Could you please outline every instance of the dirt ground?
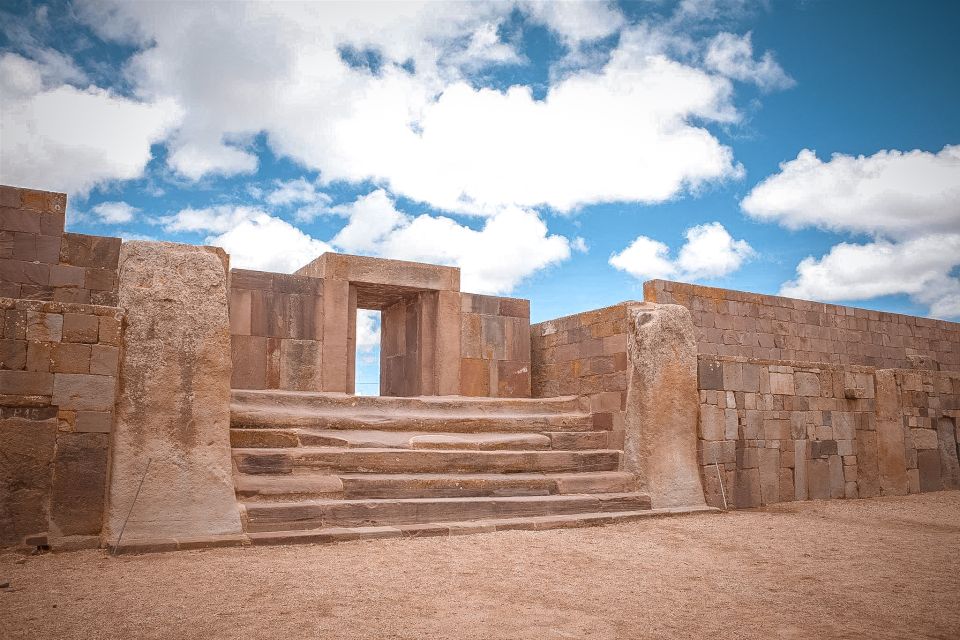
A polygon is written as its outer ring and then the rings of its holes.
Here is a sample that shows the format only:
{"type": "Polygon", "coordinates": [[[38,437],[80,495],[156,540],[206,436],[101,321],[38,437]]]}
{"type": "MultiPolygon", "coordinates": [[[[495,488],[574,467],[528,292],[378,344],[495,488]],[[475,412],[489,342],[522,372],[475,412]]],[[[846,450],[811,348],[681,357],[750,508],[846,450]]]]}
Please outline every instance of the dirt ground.
{"type": "Polygon", "coordinates": [[[211,550],[113,558],[97,551],[31,556],[0,554],[0,582],[9,581],[12,588],[0,592],[0,637],[49,639],[234,638],[663,638],[960,638],[960,491],[899,498],[785,504],[769,509],[646,521],[607,527],[539,532],[508,532],[457,537],[359,542],[330,545],[211,550]]]}

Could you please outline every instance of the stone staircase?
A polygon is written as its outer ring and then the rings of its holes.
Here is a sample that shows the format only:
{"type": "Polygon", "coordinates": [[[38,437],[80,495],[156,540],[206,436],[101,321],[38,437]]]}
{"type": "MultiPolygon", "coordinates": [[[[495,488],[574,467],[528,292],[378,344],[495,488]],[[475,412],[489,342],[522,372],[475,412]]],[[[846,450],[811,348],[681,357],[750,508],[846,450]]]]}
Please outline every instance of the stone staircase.
{"type": "Polygon", "coordinates": [[[534,529],[594,525],[651,515],[649,497],[637,492],[634,476],[620,470],[622,450],[608,447],[610,432],[595,429],[591,415],[582,409],[576,397],[525,399],[445,397],[368,397],[306,392],[235,390],[232,397],[231,436],[235,484],[246,533],[254,544],[341,540],[371,537],[437,535],[508,529],[534,529]]]}

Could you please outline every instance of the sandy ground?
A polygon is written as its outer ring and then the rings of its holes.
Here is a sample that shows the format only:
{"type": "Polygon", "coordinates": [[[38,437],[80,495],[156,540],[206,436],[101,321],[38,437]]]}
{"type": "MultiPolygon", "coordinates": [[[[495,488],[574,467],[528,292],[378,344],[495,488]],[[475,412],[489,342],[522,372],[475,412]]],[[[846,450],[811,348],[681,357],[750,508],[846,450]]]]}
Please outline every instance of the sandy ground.
{"type": "Polygon", "coordinates": [[[0,637],[57,639],[224,638],[644,638],[960,638],[960,491],[901,498],[787,504],[765,510],[654,520],[600,528],[538,532],[509,532],[448,538],[359,542],[331,545],[212,550],[114,558],[97,551],[35,556],[0,555],[0,582],[10,580],[12,589],[0,593],[0,637]]]}

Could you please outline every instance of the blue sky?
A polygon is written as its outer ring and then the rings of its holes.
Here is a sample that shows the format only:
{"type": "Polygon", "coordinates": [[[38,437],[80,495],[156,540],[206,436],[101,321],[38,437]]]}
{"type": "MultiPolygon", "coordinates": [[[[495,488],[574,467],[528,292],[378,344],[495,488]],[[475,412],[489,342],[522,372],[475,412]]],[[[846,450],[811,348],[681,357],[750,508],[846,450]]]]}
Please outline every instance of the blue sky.
{"type": "MultiPolygon", "coordinates": [[[[469,290],[530,298],[534,322],[642,296],[642,282],[655,276],[955,320],[960,316],[960,103],[960,4],[952,2],[777,2],[648,0],[629,3],[246,4],[114,2],[8,2],[0,19],[0,182],[69,192],[68,228],[76,232],[224,245],[237,266],[290,271],[324,249],[458,265],[469,290]]],[[[369,362],[358,379],[376,377],[369,362]]]]}

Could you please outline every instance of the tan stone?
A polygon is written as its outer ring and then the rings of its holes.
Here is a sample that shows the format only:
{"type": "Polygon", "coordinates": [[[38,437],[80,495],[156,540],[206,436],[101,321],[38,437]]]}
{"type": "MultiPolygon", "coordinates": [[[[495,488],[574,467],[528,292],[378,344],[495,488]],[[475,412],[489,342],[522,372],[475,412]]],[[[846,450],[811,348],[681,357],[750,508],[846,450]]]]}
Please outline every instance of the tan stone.
{"type": "Polygon", "coordinates": [[[908,491],[904,438],[899,402],[899,394],[894,370],[879,370],[875,372],[876,406],[876,424],[879,478],[881,495],[905,495],[908,491]]]}
{"type": "Polygon", "coordinates": [[[120,374],[125,383],[118,402],[111,460],[111,482],[104,532],[105,541],[115,543],[125,516],[130,513],[123,540],[237,534],[242,530],[234,492],[229,442],[231,365],[226,270],[220,258],[202,248],[177,244],[134,241],[122,244],[120,263],[119,305],[127,309],[127,323],[123,338],[120,374]],[[135,504],[134,496],[142,480],[142,490],[135,504]]]}
{"type": "Polygon", "coordinates": [[[52,402],[61,409],[76,410],[110,411],[114,407],[116,388],[116,377],[85,374],[57,373],[54,376],[53,395],[52,402]]]}
{"type": "Polygon", "coordinates": [[[15,418],[0,419],[0,457],[4,462],[0,466],[0,545],[20,543],[24,536],[47,531],[48,505],[50,486],[50,466],[53,462],[56,436],[56,417],[43,420],[15,418]]]}
{"type": "Polygon", "coordinates": [[[26,339],[31,341],[50,342],[60,342],[63,334],[63,316],[59,314],[47,313],[32,311],[26,311],[26,339]]]}
{"type": "Polygon", "coordinates": [[[626,405],[624,468],[638,475],[640,490],[650,496],[653,507],[692,506],[705,504],[697,456],[698,404],[696,333],[688,311],[683,307],[672,305],[639,304],[629,307],[627,350],[630,360],[626,405]]]}

